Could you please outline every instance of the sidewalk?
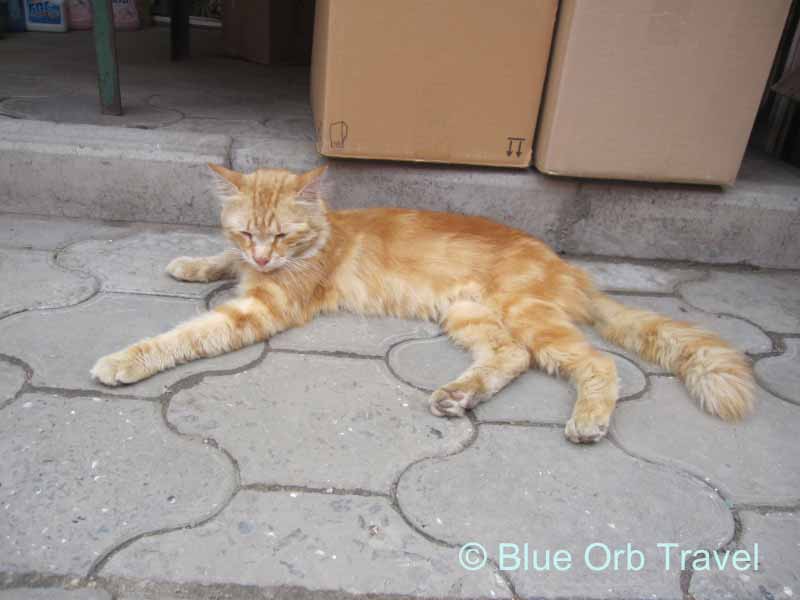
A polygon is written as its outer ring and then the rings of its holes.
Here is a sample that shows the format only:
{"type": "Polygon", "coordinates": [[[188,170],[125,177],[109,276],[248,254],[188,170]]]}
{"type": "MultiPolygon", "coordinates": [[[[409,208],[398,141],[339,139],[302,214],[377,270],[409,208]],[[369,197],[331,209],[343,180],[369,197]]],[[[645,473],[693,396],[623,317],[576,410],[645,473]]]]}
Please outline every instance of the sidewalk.
{"type": "MultiPolygon", "coordinates": [[[[168,61],[169,31],[165,27],[118,34],[124,116],[102,116],[99,111],[91,32],[13,34],[2,42],[0,69],[0,204],[4,210],[48,216],[203,225],[216,225],[219,209],[209,192],[208,161],[247,171],[266,166],[308,170],[326,160],[316,152],[308,91],[308,68],[266,66],[221,57],[219,33],[192,29],[193,59],[175,63],[168,61]]],[[[659,185],[549,177],[535,171],[354,160],[329,160],[329,183],[337,208],[395,205],[483,215],[533,233],[564,253],[648,259],[685,260],[721,264],[747,264],[773,268],[797,268],[800,258],[800,170],[753,153],[746,157],[736,185],[727,190],[707,186],[659,185]]]]}
{"type": "Polygon", "coordinates": [[[528,373],[464,420],[435,419],[427,410],[426,395],[465,367],[468,359],[430,324],[344,315],[325,318],[236,353],[179,367],[134,386],[111,389],[94,384],[87,373],[97,357],[198,313],[231,293],[230,284],[187,284],[164,276],[163,267],[173,256],[211,253],[222,245],[214,230],[0,215],[0,475],[0,600],[156,600],[244,598],[696,598],[790,598],[800,593],[800,276],[796,273],[661,263],[582,261],[604,287],[630,303],[703,324],[752,356],[759,382],[757,415],[737,426],[702,415],[675,380],[656,367],[609,348],[619,367],[622,397],[609,438],[594,446],[574,446],[561,433],[574,399],[569,385],[535,372],[528,373]],[[665,568],[657,544],[676,543],[683,549],[752,549],[758,544],[760,570],[665,568]],[[571,569],[539,571],[499,559],[501,542],[540,550],[567,550],[574,559],[571,569]],[[582,552],[593,541],[623,551],[629,543],[647,558],[642,571],[586,568],[582,552]],[[484,567],[471,571],[459,563],[460,546],[468,542],[480,543],[490,555],[484,567]]]}

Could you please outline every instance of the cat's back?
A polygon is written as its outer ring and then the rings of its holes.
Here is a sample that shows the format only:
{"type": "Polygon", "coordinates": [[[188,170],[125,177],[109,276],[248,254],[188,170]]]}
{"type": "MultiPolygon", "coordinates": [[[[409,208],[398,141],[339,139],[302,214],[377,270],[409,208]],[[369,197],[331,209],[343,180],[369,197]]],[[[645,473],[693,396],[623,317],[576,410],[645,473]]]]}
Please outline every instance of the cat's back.
{"type": "Polygon", "coordinates": [[[446,237],[471,238],[477,241],[503,244],[522,239],[534,240],[531,236],[519,230],[482,217],[435,211],[392,207],[374,207],[370,208],[342,210],[331,213],[331,221],[348,232],[378,236],[384,240],[412,237],[420,241],[428,237],[437,238],[446,237]]]}

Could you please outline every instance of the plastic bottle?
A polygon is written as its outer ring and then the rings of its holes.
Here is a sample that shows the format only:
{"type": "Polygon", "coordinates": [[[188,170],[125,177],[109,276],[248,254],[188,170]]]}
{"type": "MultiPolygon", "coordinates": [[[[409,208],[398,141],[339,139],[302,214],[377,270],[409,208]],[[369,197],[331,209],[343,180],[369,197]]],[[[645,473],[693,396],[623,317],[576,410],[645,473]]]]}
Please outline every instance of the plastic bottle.
{"type": "Polygon", "coordinates": [[[23,0],[25,10],[26,26],[28,30],[33,31],[65,32],[68,28],[68,21],[66,0],[23,0]]]}

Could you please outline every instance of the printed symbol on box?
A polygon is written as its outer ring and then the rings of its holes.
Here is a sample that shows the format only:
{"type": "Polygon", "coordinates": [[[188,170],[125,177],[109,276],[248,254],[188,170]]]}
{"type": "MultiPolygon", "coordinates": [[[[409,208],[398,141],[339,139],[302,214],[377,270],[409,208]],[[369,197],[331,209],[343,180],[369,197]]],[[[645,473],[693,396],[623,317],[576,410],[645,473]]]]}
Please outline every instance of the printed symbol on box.
{"type": "Polygon", "coordinates": [[[335,148],[341,148],[343,147],[348,135],[348,125],[343,121],[339,121],[330,124],[329,129],[331,146],[335,148]]]}
{"type": "Polygon", "coordinates": [[[510,157],[514,153],[512,149],[516,143],[516,156],[519,157],[522,155],[522,145],[525,141],[526,138],[508,137],[508,146],[505,154],[510,157]]]}

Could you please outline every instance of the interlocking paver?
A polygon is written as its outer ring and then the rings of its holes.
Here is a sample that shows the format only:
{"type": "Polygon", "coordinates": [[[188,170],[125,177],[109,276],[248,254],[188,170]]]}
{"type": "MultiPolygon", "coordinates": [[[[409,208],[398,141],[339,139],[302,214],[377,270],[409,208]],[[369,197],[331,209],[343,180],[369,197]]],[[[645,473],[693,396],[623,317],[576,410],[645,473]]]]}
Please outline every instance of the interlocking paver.
{"type": "Polygon", "coordinates": [[[136,534],[196,521],[213,514],[232,493],[235,480],[231,463],[216,449],[183,439],[168,430],[162,422],[158,403],[104,399],[88,397],[65,398],[42,394],[26,394],[2,411],[0,422],[0,510],[0,571],[21,572],[35,571],[83,575],[100,554],[136,534]]]}
{"type": "Polygon", "coordinates": [[[60,268],[55,265],[49,252],[11,249],[0,249],[0,280],[4,283],[0,288],[0,317],[24,310],[65,306],[81,302],[96,292],[96,282],[92,277],[60,268]]]}
{"type": "Polygon", "coordinates": [[[758,390],[755,414],[740,423],[732,424],[706,414],[691,400],[682,384],[673,378],[657,377],[652,379],[650,389],[638,400],[620,405],[612,422],[612,431],[627,449],[648,459],[677,464],[720,486],[737,503],[757,503],[770,504],[800,501],[800,472],[797,461],[800,454],[800,408],[787,403],[762,390],[758,390]]]}
{"type": "Polygon", "coordinates": [[[763,358],[756,363],[755,372],[761,384],[773,393],[787,400],[800,404],[800,340],[788,339],[784,341],[786,348],[785,352],[780,355],[763,358]]]}
{"type": "Polygon", "coordinates": [[[12,214],[0,214],[0,246],[26,249],[49,250],[55,250],[77,241],[91,239],[116,239],[130,234],[133,230],[129,224],[110,224],[77,220],[47,218],[12,214]]]}
{"type": "MultiPolygon", "coordinates": [[[[638,597],[681,598],[678,571],[664,569],[656,543],[680,543],[683,548],[717,547],[733,537],[733,517],[719,496],[708,486],[677,471],[635,459],[608,442],[582,447],[565,441],[561,428],[482,425],[476,442],[460,454],[415,463],[400,480],[397,493],[400,507],[413,523],[432,536],[453,543],[478,542],[493,556],[499,559],[499,543],[517,544],[521,554],[525,543],[529,544],[530,569],[513,570],[513,560],[502,563],[521,597],[638,597]],[[641,571],[616,571],[611,567],[593,573],[584,564],[585,549],[596,541],[612,549],[625,549],[628,542],[644,554],[646,562],[641,571]],[[538,548],[541,566],[545,549],[569,551],[573,559],[571,568],[558,572],[551,561],[550,570],[537,572],[533,568],[532,552],[538,548]]],[[[591,556],[599,565],[600,552],[591,556]]]]}
{"type": "Polygon", "coordinates": [[[707,281],[689,283],[681,286],[681,294],[690,303],[699,308],[717,313],[727,313],[747,318],[769,331],[788,333],[800,333],[800,273],[754,273],[714,272],[707,281]]]}
{"type": "Polygon", "coordinates": [[[759,554],[759,570],[747,569],[742,571],[729,567],[723,570],[695,571],[691,582],[690,591],[696,600],[741,600],[748,599],[771,600],[785,600],[795,597],[800,591],[800,512],[787,513],[777,512],[762,514],[744,510],[741,514],[743,534],[738,546],[752,553],[757,543],[759,554]]]}
{"type": "MultiPolygon", "coordinates": [[[[741,351],[753,354],[772,351],[772,343],[769,337],[756,327],[744,320],[726,315],[716,315],[699,310],[677,299],[668,297],[613,295],[619,301],[632,307],[654,311],[677,320],[689,322],[716,333],[725,340],[741,351]]],[[[664,373],[664,369],[618,347],[604,340],[592,329],[586,327],[585,332],[592,343],[599,347],[613,350],[622,354],[649,372],[664,373]]]]}
{"type": "MultiPolygon", "coordinates": [[[[531,370],[519,377],[488,401],[479,405],[476,410],[477,416],[484,420],[526,420],[563,423],[570,417],[575,396],[572,384],[535,370],[531,370]]],[[[470,365],[470,358],[467,352],[457,347],[444,336],[431,339],[407,341],[394,347],[389,354],[388,359],[393,371],[400,377],[411,384],[430,391],[455,379],[470,365]]],[[[640,393],[645,387],[646,381],[640,369],[627,359],[611,354],[617,364],[620,383],[620,398],[640,393]]]]}
{"type": "Polygon", "coordinates": [[[409,527],[384,498],[283,492],[269,493],[241,491],[217,519],[200,527],[139,540],[113,557],[102,571],[104,575],[145,577],[163,580],[220,583],[235,581],[241,584],[263,586],[269,595],[281,586],[297,586],[314,590],[374,595],[395,594],[429,597],[509,597],[508,591],[490,570],[469,572],[459,567],[457,549],[443,547],[429,542],[409,527]]]}
{"type": "Polygon", "coordinates": [[[23,368],[15,364],[0,359],[0,408],[18,393],[27,378],[23,368]]]}
{"type": "Polygon", "coordinates": [[[105,291],[162,294],[194,298],[202,298],[220,283],[195,283],[176,281],[165,272],[166,265],[177,256],[205,256],[218,254],[226,247],[220,235],[180,232],[159,233],[143,232],[132,236],[116,240],[94,240],[79,243],[69,247],[59,255],[59,264],[69,268],[90,271],[102,280],[102,287],[105,291]]]}
{"type": "Polygon", "coordinates": [[[153,396],[161,394],[165,388],[192,374],[210,370],[229,369],[241,367],[256,359],[262,351],[262,345],[251,346],[237,352],[185,364],[133,385],[114,388],[104,386],[91,379],[89,372],[97,359],[146,337],[160,333],[199,313],[202,309],[197,301],[153,296],[136,296],[109,294],[102,294],[91,300],[70,308],[48,311],[23,313],[0,320],[0,352],[22,359],[33,368],[33,385],[73,389],[93,389],[113,393],[153,396]]]}
{"type": "Polygon", "coordinates": [[[71,590],[52,588],[12,588],[14,589],[0,590],[0,600],[112,600],[111,596],[107,591],[99,589],[77,589],[71,590]]]}
{"type": "Polygon", "coordinates": [[[613,262],[594,260],[570,260],[571,263],[581,267],[592,275],[596,285],[602,290],[620,290],[642,292],[649,292],[672,293],[677,284],[702,277],[705,271],[696,268],[662,267],[629,263],[621,261],[613,262]]]}
{"type": "Polygon", "coordinates": [[[304,351],[339,351],[370,355],[383,355],[391,346],[399,341],[416,338],[425,338],[437,335],[440,331],[437,326],[429,322],[387,318],[374,318],[345,313],[320,316],[304,327],[292,329],[278,335],[270,340],[270,346],[277,349],[286,349],[304,351]]]}
{"type": "Polygon", "coordinates": [[[169,405],[168,418],[182,432],[213,437],[238,460],[244,483],[258,482],[319,487],[364,488],[388,493],[392,482],[406,465],[419,458],[455,451],[471,437],[472,427],[467,419],[452,420],[435,418],[428,412],[426,395],[394,379],[381,361],[336,357],[272,353],[256,368],[240,374],[208,378],[197,386],[178,393],[169,405]]]}

